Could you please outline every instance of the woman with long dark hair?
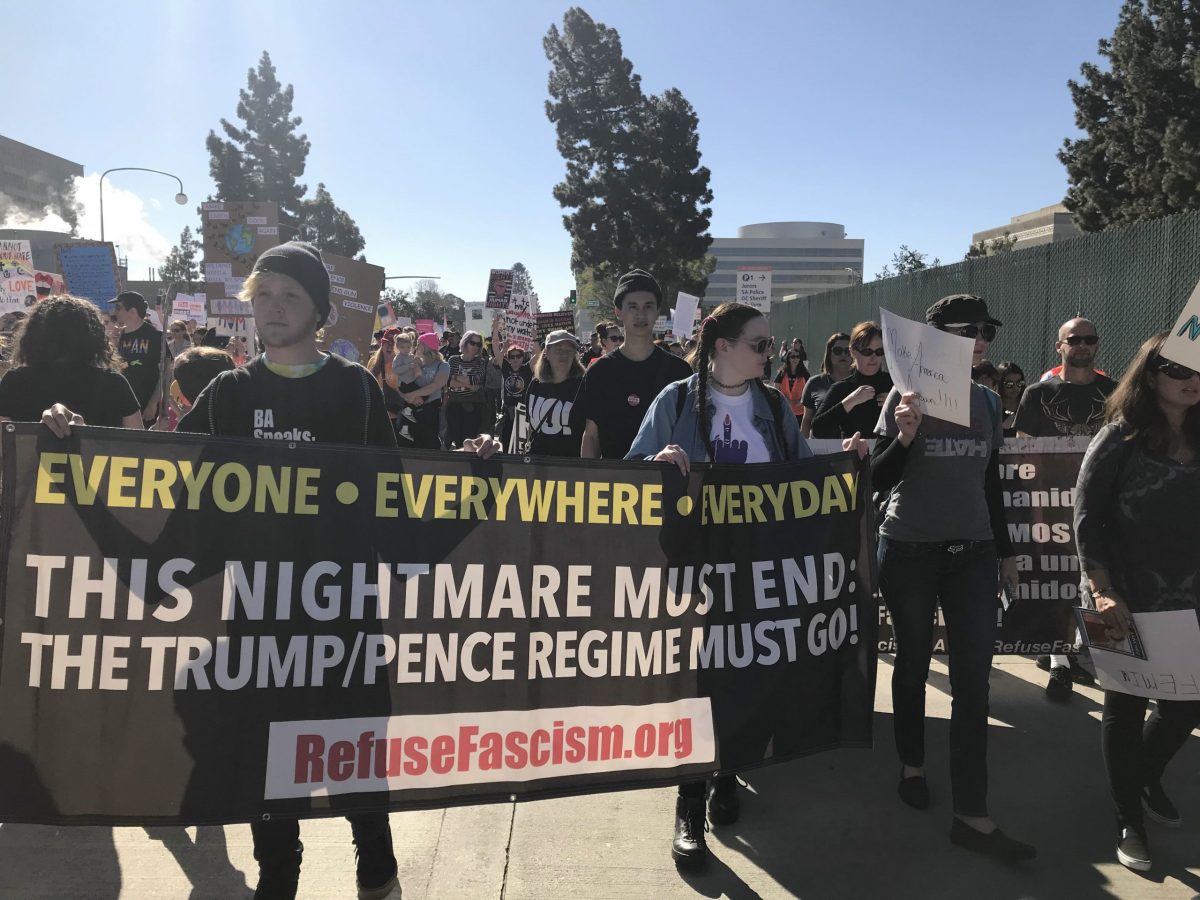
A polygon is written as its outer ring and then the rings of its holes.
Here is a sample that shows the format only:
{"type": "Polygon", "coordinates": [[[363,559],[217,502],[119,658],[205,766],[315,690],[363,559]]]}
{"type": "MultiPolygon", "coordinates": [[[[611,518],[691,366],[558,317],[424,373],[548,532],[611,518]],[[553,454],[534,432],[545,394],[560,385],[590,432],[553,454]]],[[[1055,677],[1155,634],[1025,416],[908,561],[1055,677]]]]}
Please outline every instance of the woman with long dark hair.
{"type": "Polygon", "coordinates": [[[857,323],[851,333],[849,345],[852,358],[852,373],[845,379],[834,384],[822,403],[813,421],[813,436],[827,438],[848,437],[855,433],[870,434],[875,427],[884,401],[893,384],[891,377],[883,368],[884,354],[881,328],[871,320],[857,323]]]}
{"type": "MultiPolygon", "coordinates": [[[[952,703],[949,756],[954,818],[949,837],[954,844],[1011,863],[1036,857],[1036,848],[1005,835],[990,819],[987,805],[989,680],[996,637],[999,581],[1015,586],[1018,578],[1016,559],[1008,533],[1000,475],[999,453],[1003,438],[998,395],[981,385],[970,384],[968,426],[924,415],[915,394],[891,390],[879,419],[871,480],[876,492],[887,497],[878,548],[880,589],[892,620],[896,644],[892,681],[894,735],[901,772],[897,791],[905,804],[924,811],[931,803],[925,772],[925,689],[932,652],[934,617],[940,605],[945,620],[952,703]]],[[[1001,323],[990,316],[983,299],[963,294],[942,298],[925,313],[928,325],[974,340],[973,366],[983,359],[1001,323]]]]}
{"type": "MultiPolygon", "coordinates": [[[[1168,332],[1160,332],[1144,342],[1106,405],[1106,423],[1089,446],[1078,477],[1074,521],[1085,602],[1102,614],[1111,640],[1123,640],[1136,613],[1200,609],[1200,557],[1196,552],[1196,512],[1200,504],[1200,373],[1161,356],[1168,332]]],[[[1101,724],[1102,754],[1118,819],[1117,860],[1133,870],[1148,871],[1152,864],[1144,823],[1144,814],[1169,827],[1179,827],[1182,818],[1160,783],[1166,767],[1200,722],[1200,700],[1157,700],[1155,713],[1146,721],[1147,698],[1106,689],[1101,724]]]]}
{"type": "Polygon", "coordinates": [[[67,407],[89,425],[142,429],[143,425],[139,404],[129,383],[119,371],[120,366],[98,310],[90,301],[58,294],[39,302],[20,323],[14,336],[14,366],[0,381],[0,421],[9,420],[32,422],[41,420],[43,411],[58,403],[67,407]]]}
{"type": "MultiPolygon", "coordinates": [[[[789,414],[782,397],[759,380],[764,363],[771,358],[774,343],[766,318],[751,306],[726,302],[701,322],[698,343],[690,359],[697,374],[669,385],[651,403],[627,458],[673,462],[686,476],[692,462],[739,463],[764,463],[791,460],[812,456],[794,415],[789,414]]],[[[699,865],[708,856],[705,835],[706,782],[681,784],[677,801],[672,855],[680,864],[699,865]]],[[[714,825],[733,824],[741,814],[735,776],[717,776],[707,791],[707,816],[714,825]]],[[[859,446],[847,442],[847,450],[859,446]]]]}
{"type": "Polygon", "coordinates": [[[805,364],[804,350],[796,345],[800,342],[796,340],[783,356],[783,364],[773,382],[787,400],[792,411],[799,423],[803,419],[804,409],[802,399],[810,374],[805,364]]]}
{"type": "Polygon", "coordinates": [[[805,386],[802,398],[804,410],[801,426],[802,435],[806,438],[812,436],[812,421],[829,391],[835,383],[849,377],[852,372],[852,361],[850,349],[850,335],[843,332],[831,334],[826,343],[819,374],[810,378],[805,386]]]}

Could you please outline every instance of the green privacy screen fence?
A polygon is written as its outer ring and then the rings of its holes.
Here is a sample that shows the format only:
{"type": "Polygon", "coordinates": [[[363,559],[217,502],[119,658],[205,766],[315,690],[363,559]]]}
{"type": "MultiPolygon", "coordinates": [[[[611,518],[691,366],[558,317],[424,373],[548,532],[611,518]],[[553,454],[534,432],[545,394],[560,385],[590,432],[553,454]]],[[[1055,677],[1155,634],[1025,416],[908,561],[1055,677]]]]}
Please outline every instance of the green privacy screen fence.
{"type": "Polygon", "coordinates": [[[1188,212],[1061,242],[980,258],[773,305],[771,316],[772,332],[780,338],[801,337],[809,349],[810,362],[818,367],[825,339],[836,331],[849,331],[855,323],[867,319],[878,321],[880,308],[923,322],[925,309],[937,299],[948,294],[964,292],[983,296],[994,316],[1005,323],[987,358],[996,363],[1013,359],[1033,378],[1058,361],[1052,344],[1059,324],[1080,313],[1095,321],[1102,340],[1097,364],[1116,377],[1123,373],[1135,350],[1148,335],[1171,326],[1200,277],[1200,212],[1188,212]]]}

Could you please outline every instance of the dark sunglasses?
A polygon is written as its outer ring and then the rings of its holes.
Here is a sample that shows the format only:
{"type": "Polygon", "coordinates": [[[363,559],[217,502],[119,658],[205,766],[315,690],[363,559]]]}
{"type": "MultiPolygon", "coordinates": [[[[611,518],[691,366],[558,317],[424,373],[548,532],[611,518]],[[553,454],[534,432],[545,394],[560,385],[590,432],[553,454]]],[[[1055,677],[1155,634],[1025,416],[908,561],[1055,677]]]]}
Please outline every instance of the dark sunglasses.
{"type": "Polygon", "coordinates": [[[728,339],[733,341],[746,343],[755,354],[760,354],[769,353],[774,350],[776,342],[774,337],[765,337],[753,341],[742,338],[728,339]]]}
{"type": "Polygon", "coordinates": [[[834,356],[845,356],[849,355],[850,351],[848,347],[842,347],[836,346],[831,348],[831,354],[834,356]]]}
{"type": "Polygon", "coordinates": [[[869,356],[884,357],[885,355],[885,349],[881,347],[874,350],[866,349],[854,348],[857,353],[864,356],[871,357],[869,356]]]}
{"type": "Polygon", "coordinates": [[[961,336],[972,339],[982,336],[983,340],[989,343],[993,342],[997,335],[997,327],[990,323],[985,323],[981,326],[972,325],[967,325],[946,329],[961,336]]]}
{"type": "Polygon", "coordinates": [[[1026,382],[1022,380],[1020,381],[1003,381],[1002,386],[1006,389],[1010,389],[1010,388],[1023,390],[1026,386],[1026,382]]]}
{"type": "Polygon", "coordinates": [[[1150,370],[1156,373],[1162,374],[1174,380],[1183,381],[1190,379],[1200,373],[1193,369],[1165,359],[1159,358],[1150,366],[1150,370]]]}
{"type": "Polygon", "coordinates": [[[464,343],[469,346],[481,347],[483,342],[475,340],[468,340],[464,343]]]}
{"type": "Polygon", "coordinates": [[[623,343],[623,335],[609,335],[604,340],[619,343],[623,343]]]}
{"type": "Polygon", "coordinates": [[[1097,335],[1072,335],[1061,340],[1073,348],[1081,345],[1094,346],[1098,343],[1099,339],[1097,335]]]}

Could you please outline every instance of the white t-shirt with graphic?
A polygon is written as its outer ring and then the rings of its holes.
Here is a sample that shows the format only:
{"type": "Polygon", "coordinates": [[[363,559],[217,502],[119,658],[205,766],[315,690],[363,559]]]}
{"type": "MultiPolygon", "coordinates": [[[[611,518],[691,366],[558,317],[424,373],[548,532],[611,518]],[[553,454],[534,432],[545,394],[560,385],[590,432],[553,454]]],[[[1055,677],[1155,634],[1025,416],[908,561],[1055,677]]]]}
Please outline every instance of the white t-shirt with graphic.
{"type": "Polygon", "coordinates": [[[710,435],[713,445],[714,463],[762,463],[770,461],[769,449],[753,423],[753,403],[752,390],[748,389],[738,396],[728,396],[710,388],[708,398],[711,405],[710,435]]]}

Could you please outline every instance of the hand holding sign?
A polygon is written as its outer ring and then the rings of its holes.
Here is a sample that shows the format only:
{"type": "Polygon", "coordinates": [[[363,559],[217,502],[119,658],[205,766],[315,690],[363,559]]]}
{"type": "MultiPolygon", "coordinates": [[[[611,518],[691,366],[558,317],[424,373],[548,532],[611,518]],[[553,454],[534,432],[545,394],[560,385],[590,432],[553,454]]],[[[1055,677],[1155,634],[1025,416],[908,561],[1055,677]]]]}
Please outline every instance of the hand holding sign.
{"type": "Polygon", "coordinates": [[[918,397],[915,393],[907,392],[902,395],[901,400],[894,412],[894,416],[899,432],[898,440],[905,446],[909,446],[916,435],[922,420],[922,414],[918,397]]]}
{"type": "Polygon", "coordinates": [[[971,369],[974,341],[933,327],[908,320],[881,309],[884,349],[889,371],[897,388],[904,394],[914,394],[919,401],[924,414],[965,426],[970,427],[970,401],[971,369]]]}

